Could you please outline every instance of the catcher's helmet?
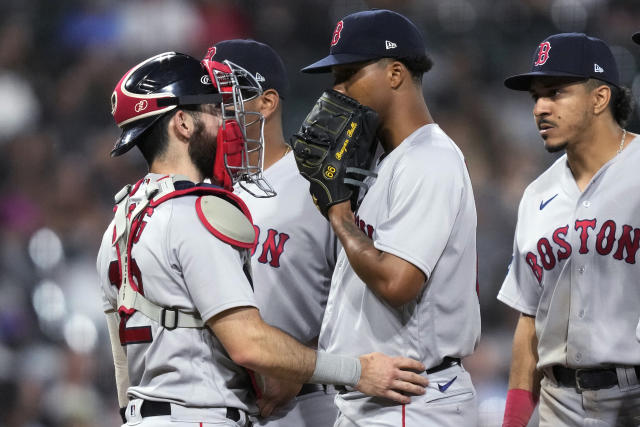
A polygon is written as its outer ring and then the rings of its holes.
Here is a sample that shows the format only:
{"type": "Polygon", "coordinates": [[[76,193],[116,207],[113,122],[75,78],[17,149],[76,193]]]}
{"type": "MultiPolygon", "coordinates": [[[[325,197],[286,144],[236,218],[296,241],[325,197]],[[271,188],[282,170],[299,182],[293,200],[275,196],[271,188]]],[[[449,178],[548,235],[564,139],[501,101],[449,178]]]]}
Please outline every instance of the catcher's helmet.
{"type": "Polygon", "coordinates": [[[111,97],[112,113],[117,124],[123,130],[111,152],[111,156],[118,156],[130,150],[136,143],[138,138],[162,116],[179,105],[218,104],[222,101],[222,96],[212,82],[208,72],[197,59],[185,54],[173,52],[166,52],[150,58],[135,66],[125,74],[117,85],[111,97]]]}

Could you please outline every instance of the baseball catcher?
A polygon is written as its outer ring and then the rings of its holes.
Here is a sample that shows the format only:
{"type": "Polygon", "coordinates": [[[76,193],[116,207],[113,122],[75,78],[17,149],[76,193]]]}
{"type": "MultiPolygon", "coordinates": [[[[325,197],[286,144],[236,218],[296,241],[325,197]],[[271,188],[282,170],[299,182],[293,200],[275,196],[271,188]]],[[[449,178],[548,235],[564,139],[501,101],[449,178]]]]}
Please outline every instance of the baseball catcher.
{"type": "Polygon", "coordinates": [[[334,90],[326,90],[318,100],[313,108],[303,122],[298,132],[292,137],[291,142],[298,168],[302,176],[310,182],[310,192],[314,202],[320,211],[326,218],[330,206],[347,200],[351,201],[351,208],[355,211],[358,205],[359,188],[363,187],[366,191],[365,177],[373,174],[369,171],[377,145],[375,134],[379,122],[377,113],[372,109],[362,105],[355,100],[334,90]]]}

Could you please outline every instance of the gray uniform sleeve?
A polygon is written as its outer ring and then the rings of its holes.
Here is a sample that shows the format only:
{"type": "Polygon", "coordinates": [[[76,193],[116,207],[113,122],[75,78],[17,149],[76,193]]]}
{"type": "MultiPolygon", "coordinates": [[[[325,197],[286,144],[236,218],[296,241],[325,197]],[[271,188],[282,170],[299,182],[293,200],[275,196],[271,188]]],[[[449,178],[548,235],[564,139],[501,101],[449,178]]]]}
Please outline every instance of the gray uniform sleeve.
{"type": "Polygon", "coordinates": [[[435,150],[428,156],[407,152],[395,170],[388,192],[388,211],[377,226],[374,242],[376,248],[402,258],[418,267],[428,278],[441,255],[448,240],[459,209],[464,185],[461,161],[454,150],[435,150]]]}
{"type": "Polygon", "coordinates": [[[245,306],[255,306],[252,288],[245,271],[242,251],[222,241],[209,232],[197,217],[195,209],[195,197],[192,204],[176,204],[168,234],[169,241],[174,242],[171,248],[171,264],[180,271],[192,301],[204,321],[230,308],[245,306]]]}
{"type": "Polygon", "coordinates": [[[520,249],[519,241],[522,237],[521,224],[525,223],[522,217],[523,205],[525,196],[523,196],[523,200],[520,205],[513,246],[512,260],[509,266],[507,274],[497,297],[500,301],[521,312],[533,316],[536,314],[538,305],[541,295],[541,288],[526,261],[526,254],[522,253],[520,249]]]}

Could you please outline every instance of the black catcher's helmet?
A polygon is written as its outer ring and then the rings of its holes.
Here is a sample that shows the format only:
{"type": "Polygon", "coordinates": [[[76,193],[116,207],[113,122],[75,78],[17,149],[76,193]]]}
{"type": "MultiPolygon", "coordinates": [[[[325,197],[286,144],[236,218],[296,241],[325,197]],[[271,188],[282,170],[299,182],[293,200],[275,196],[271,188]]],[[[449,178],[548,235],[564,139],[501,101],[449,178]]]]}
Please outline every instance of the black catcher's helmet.
{"type": "Polygon", "coordinates": [[[161,116],[180,105],[218,104],[222,101],[222,97],[212,82],[208,72],[197,59],[185,54],[173,52],[166,52],[150,58],[135,66],[125,74],[117,85],[111,97],[112,113],[117,124],[123,130],[111,152],[111,156],[118,156],[130,150],[136,143],[138,138],[158,120],[161,116]]]}

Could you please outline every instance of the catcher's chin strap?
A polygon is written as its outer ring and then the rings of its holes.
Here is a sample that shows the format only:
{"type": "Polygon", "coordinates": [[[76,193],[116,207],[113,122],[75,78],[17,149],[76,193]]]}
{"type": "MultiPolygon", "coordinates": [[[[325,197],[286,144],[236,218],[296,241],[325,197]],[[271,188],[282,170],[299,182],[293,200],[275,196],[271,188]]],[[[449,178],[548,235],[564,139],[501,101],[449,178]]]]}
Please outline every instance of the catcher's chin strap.
{"type": "Polygon", "coordinates": [[[177,328],[204,328],[204,323],[198,315],[160,306],[150,301],[139,292],[137,284],[133,280],[130,263],[133,240],[132,237],[139,226],[146,210],[150,204],[154,205],[167,199],[171,194],[176,192],[174,182],[189,180],[184,177],[177,175],[149,183],[146,188],[145,198],[136,204],[132,212],[128,213],[128,201],[131,194],[132,185],[127,185],[115,195],[116,204],[113,243],[116,247],[118,258],[118,263],[121,270],[121,285],[119,289],[117,301],[119,314],[129,314],[138,311],[170,330],[177,328]]]}

